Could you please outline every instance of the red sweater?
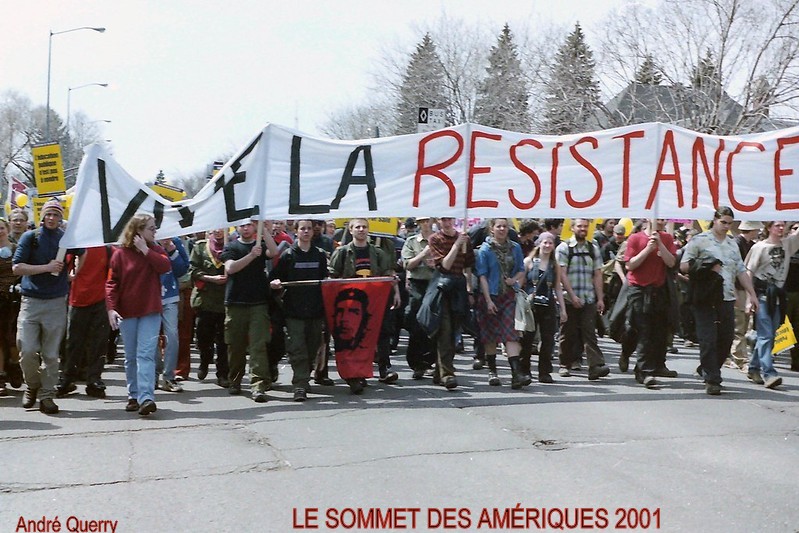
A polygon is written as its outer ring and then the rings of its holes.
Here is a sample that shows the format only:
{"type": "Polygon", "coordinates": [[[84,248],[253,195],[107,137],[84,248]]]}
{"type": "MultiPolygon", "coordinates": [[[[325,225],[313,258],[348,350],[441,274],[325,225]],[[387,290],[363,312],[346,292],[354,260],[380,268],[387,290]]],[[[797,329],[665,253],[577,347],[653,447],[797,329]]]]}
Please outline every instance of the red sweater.
{"type": "Polygon", "coordinates": [[[115,250],[110,263],[111,274],[106,284],[106,305],[108,310],[115,310],[124,318],[135,318],[162,312],[160,275],[171,271],[171,263],[165,252],[160,246],[155,245],[150,247],[148,254],[144,255],[134,248],[126,248],[122,247],[115,250]]]}

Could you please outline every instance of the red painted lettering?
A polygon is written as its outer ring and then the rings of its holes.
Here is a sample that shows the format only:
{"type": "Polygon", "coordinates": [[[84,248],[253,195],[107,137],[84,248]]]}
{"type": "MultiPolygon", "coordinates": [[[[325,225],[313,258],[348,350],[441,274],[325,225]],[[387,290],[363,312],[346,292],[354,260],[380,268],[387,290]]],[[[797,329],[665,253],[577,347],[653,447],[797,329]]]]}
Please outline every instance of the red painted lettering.
{"type": "Polygon", "coordinates": [[[497,141],[501,141],[501,135],[497,134],[491,134],[480,131],[473,131],[471,138],[470,159],[467,192],[467,208],[482,207],[490,207],[495,208],[499,205],[497,201],[493,200],[473,200],[473,182],[476,174],[483,174],[490,173],[492,167],[479,167],[475,166],[476,154],[476,146],[478,137],[497,141]]]}
{"type": "Polygon", "coordinates": [[[439,179],[447,186],[449,193],[449,207],[455,206],[456,192],[455,186],[449,176],[441,171],[459,159],[463,151],[464,143],[462,136],[455,131],[449,130],[441,130],[423,138],[419,144],[419,148],[417,165],[417,169],[414,180],[414,184],[413,207],[419,207],[419,200],[421,184],[421,176],[426,175],[434,176],[439,179]],[[452,137],[457,143],[458,147],[454,155],[442,163],[434,164],[430,166],[425,166],[425,149],[428,143],[442,137],[452,137]]]}
{"type": "Polygon", "coordinates": [[[785,146],[799,143],[799,137],[794,137],[777,139],[777,150],[775,151],[774,170],[776,205],[776,209],[779,211],[791,209],[799,209],[799,202],[783,202],[782,197],[782,178],[786,176],[790,176],[794,174],[794,169],[783,169],[781,166],[781,152],[785,146]]]}
{"type": "Polygon", "coordinates": [[[614,139],[619,138],[623,139],[623,165],[622,176],[623,182],[622,187],[622,207],[625,208],[629,207],[630,179],[630,163],[631,139],[636,138],[644,138],[645,134],[644,130],[638,130],[629,133],[613,137],[614,139]]]}
{"type": "Polygon", "coordinates": [[[682,208],[684,204],[682,186],[676,149],[674,145],[674,134],[672,130],[668,130],[665,135],[662,149],[653,185],[645,207],[647,209],[651,209],[654,202],[657,196],[661,181],[675,181],[678,204],[682,208]],[[668,151],[671,153],[671,162],[674,170],[673,173],[664,173],[664,165],[668,151]]]}
{"type": "Polygon", "coordinates": [[[582,143],[590,143],[593,149],[598,149],[598,142],[596,138],[590,137],[585,137],[577,141],[574,145],[570,147],[570,152],[576,161],[590,172],[593,176],[596,182],[595,194],[587,200],[583,201],[574,200],[570,190],[565,191],[567,203],[573,207],[580,208],[588,207],[595,204],[601,196],[603,185],[602,177],[596,168],[577,151],[577,146],[582,143]]]}
{"type": "Polygon", "coordinates": [[[563,143],[557,142],[552,150],[552,167],[550,179],[550,207],[555,209],[556,205],[557,174],[559,157],[558,152],[563,143]]]}
{"type": "MultiPolygon", "coordinates": [[[[704,146],[704,141],[702,137],[697,137],[692,148],[692,159],[693,163],[692,172],[692,208],[698,207],[698,197],[699,193],[698,188],[699,177],[698,166],[699,162],[701,161],[705,177],[707,181],[714,209],[718,209],[719,205],[719,187],[720,177],[718,172],[719,168],[719,151],[716,152],[714,169],[715,173],[711,173],[709,168],[704,146]]],[[[720,140],[720,145],[719,150],[723,147],[724,140],[720,140]]]]}
{"type": "Polygon", "coordinates": [[[735,150],[729,156],[727,160],[726,170],[728,183],[728,192],[731,205],[736,210],[744,212],[752,212],[759,208],[764,203],[764,198],[760,195],[754,204],[749,205],[741,203],[734,197],[734,189],[732,168],[733,158],[747,146],[757,148],[761,151],[765,151],[765,147],[760,143],[744,141],[739,143],[735,150]]]}
{"type": "Polygon", "coordinates": [[[518,149],[523,146],[532,146],[538,149],[542,149],[543,145],[538,141],[531,139],[525,139],[512,146],[510,150],[510,157],[515,167],[527,175],[531,180],[535,189],[533,197],[529,202],[523,202],[518,199],[513,189],[508,189],[509,199],[514,206],[520,209],[530,209],[536,205],[540,198],[541,192],[541,185],[539,177],[533,169],[523,164],[519,159],[517,153],[518,149]]]}

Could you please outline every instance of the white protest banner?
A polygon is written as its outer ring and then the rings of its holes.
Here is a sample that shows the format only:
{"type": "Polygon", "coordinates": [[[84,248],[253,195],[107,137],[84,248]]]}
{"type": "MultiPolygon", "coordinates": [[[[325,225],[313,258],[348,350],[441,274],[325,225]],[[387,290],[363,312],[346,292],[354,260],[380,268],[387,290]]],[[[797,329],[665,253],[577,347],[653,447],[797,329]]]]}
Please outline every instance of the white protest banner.
{"type": "Polygon", "coordinates": [[[671,125],[650,123],[589,133],[555,136],[526,134],[467,124],[427,133],[350,141],[325,140],[277,125],[268,125],[192,199],[179,202],[165,200],[131,178],[97,145],[89,148],[81,166],[71,220],[64,243],[72,248],[116,241],[125,221],[137,210],[155,212],[161,236],[165,237],[231,225],[243,219],[323,218],[435,216],[470,217],[648,217],[708,219],[719,205],[729,205],[740,219],[761,220],[788,218],[799,206],[799,128],[728,137],[705,135],[671,125]]]}

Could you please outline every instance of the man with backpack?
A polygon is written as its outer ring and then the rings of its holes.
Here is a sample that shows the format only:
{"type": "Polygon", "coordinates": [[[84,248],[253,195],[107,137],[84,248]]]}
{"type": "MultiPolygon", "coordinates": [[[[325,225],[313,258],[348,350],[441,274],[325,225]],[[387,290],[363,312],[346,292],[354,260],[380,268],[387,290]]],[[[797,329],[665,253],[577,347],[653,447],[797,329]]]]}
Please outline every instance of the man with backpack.
{"type": "Polygon", "coordinates": [[[570,377],[570,371],[577,366],[584,348],[589,364],[588,379],[594,381],[611,373],[597,342],[596,325],[596,316],[604,312],[604,295],[602,269],[603,264],[596,243],[586,240],[590,220],[582,218],[572,220],[573,237],[560,243],[556,250],[556,257],[561,269],[566,289],[565,305],[568,319],[561,329],[560,338],[560,363],[559,376],[570,377]]]}

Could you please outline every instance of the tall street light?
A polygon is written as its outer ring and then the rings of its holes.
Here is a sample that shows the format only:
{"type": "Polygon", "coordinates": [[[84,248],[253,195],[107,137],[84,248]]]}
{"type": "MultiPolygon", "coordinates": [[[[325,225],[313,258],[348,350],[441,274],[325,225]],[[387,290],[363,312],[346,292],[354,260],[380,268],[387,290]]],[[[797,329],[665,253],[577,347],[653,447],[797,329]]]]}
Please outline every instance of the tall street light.
{"type": "Polygon", "coordinates": [[[52,36],[82,30],[90,30],[102,33],[106,30],[104,27],[78,27],[71,29],[53,32],[51,29],[49,33],[48,54],[47,87],[46,119],[45,141],[50,141],[50,98],[51,76],[52,36]]]}
{"type": "Polygon", "coordinates": [[[108,87],[108,83],[88,83],[79,86],[73,87],[68,88],[67,111],[67,124],[66,122],[67,131],[69,131],[70,116],[71,98],[71,91],[87,87],[92,86],[108,87]]]}

